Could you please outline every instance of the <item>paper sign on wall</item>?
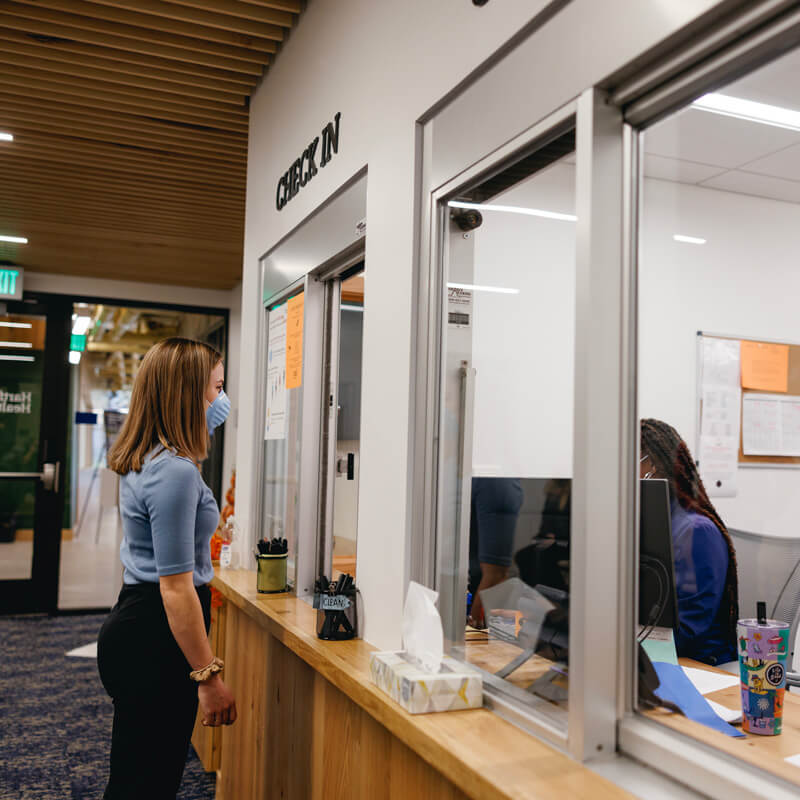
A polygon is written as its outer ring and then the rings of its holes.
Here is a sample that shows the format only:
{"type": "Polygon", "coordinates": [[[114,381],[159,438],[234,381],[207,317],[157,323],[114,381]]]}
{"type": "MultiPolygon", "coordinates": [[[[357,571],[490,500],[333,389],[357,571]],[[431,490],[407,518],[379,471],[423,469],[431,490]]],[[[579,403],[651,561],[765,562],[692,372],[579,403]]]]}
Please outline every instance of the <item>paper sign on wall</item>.
{"type": "Polygon", "coordinates": [[[287,306],[286,351],[286,389],[299,388],[302,384],[304,299],[304,293],[288,299],[287,306]]]}
{"type": "Polygon", "coordinates": [[[742,388],[776,392],[788,392],[789,346],[785,345],[750,341],[741,341],[741,360],[742,388]]]}
{"type": "Polygon", "coordinates": [[[269,314],[269,323],[267,363],[266,409],[265,430],[264,438],[268,440],[281,439],[285,438],[286,391],[286,345],[287,307],[284,305],[272,310],[269,314]]]}
{"type": "Polygon", "coordinates": [[[740,378],[740,346],[737,340],[709,337],[703,339],[701,399],[702,403],[698,455],[701,477],[710,497],[731,497],[737,494],[738,456],[740,436],[740,415],[741,399],[740,378]]]}
{"type": "Polygon", "coordinates": [[[753,394],[745,394],[742,407],[743,451],[745,455],[783,456],[800,457],[800,397],[753,394]]]}

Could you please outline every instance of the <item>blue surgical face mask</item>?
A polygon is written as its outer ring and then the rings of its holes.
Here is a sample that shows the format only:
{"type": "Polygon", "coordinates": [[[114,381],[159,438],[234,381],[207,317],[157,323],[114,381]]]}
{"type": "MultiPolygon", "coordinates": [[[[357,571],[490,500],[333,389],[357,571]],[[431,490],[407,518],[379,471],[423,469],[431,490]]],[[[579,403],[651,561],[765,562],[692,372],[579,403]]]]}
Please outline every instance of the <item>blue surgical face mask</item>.
{"type": "Polygon", "coordinates": [[[211,405],[206,409],[206,416],[209,435],[211,435],[215,429],[225,422],[230,412],[231,403],[224,391],[220,391],[217,397],[211,405]]]}

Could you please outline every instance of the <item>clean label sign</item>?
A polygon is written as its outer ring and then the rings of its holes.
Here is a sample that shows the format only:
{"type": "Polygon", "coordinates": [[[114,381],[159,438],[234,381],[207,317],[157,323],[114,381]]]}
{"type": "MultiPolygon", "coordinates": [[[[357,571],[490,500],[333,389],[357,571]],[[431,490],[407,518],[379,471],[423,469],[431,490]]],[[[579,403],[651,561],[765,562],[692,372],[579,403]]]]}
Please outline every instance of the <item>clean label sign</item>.
{"type": "Polygon", "coordinates": [[[0,299],[11,299],[18,300],[22,299],[23,289],[23,279],[24,269],[16,267],[0,267],[0,299]]]}

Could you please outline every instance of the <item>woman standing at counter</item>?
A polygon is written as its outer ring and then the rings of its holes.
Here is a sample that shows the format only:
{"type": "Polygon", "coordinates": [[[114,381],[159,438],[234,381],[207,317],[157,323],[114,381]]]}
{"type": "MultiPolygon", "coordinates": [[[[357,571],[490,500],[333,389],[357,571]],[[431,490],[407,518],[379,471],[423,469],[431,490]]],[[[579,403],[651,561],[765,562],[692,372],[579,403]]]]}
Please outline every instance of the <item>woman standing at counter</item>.
{"type": "Polygon", "coordinates": [[[109,466],[121,476],[119,501],[124,534],[120,552],[125,581],[117,602],[103,625],[98,640],[98,663],[101,679],[114,704],[109,780],[104,797],[110,800],[125,798],[174,798],[179,788],[199,702],[205,725],[231,724],[237,718],[234,697],[219,675],[223,665],[212,653],[207,636],[210,620],[210,583],[213,573],[208,542],[219,520],[219,508],[199,472],[199,463],[206,458],[209,434],[226,419],[231,404],[222,389],[224,372],[221,355],[207,344],[173,337],[154,345],[144,357],[133,386],[128,418],[109,456],[109,466]]]}
{"type": "Polygon", "coordinates": [[[671,507],[671,521],[678,609],[678,627],[676,631],[677,654],[713,665],[737,660],[736,627],[738,615],[738,582],[735,550],[729,533],[708,497],[688,447],[674,428],[661,420],[645,419],[641,421],[641,478],[665,478],[669,484],[671,507]]]}

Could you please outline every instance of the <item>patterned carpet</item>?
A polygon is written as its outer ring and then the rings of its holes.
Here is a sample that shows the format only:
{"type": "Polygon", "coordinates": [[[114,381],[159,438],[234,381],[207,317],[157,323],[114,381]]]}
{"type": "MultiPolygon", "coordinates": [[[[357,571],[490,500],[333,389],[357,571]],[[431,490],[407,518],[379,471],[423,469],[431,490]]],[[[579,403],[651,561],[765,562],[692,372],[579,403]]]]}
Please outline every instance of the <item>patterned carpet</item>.
{"type": "MultiPolygon", "coordinates": [[[[104,618],[100,615],[47,618],[43,616],[0,617],[0,649],[4,663],[0,671],[0,800],[100,800],[106,784],[113,708],[99,680],[95,659],[66,657],[65,652],[94,641],[104,618]]],[[[194,751],[191,747],[178,800],[211,800],[214,796],[214,775],[205,773],[194,751]]]]}

